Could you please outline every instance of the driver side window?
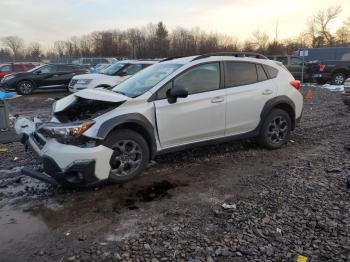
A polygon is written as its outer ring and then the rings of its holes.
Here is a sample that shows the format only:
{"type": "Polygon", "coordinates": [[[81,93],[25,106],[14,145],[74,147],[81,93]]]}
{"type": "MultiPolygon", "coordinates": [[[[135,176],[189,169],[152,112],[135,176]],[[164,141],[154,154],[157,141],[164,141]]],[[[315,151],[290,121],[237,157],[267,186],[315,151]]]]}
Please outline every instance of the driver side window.
{"type": "Polygon", "coordinates": [[[174,81],[174,86],[180,86],[187,90],[189,95],[198,93],[211,91],[216,90],[220,88],[220,68],[219,63],[209,63],[207,64],[199,65],[189,70],[178,77],[174,81]]]}
{"type": "Polygon", "coordinates": [[[40,72],[43,73],[54,73],[56,71],[55,66],[51,65],[46,65],[48,66],[45,66],[39,69],[40,72]]]}
{"type": "Polygon", "coordinates": [[[157,95],[157,99],[163,99],[167,98],[166,94],[167,90],[175,86],[180,86],[187,90],[189,95],[199,93],[217,90],[220,88],[220,68],[219,63],[206,63],[208,64],[203,64],[192,68],[182,74],[164,86],[158,91],[157,95]]]}

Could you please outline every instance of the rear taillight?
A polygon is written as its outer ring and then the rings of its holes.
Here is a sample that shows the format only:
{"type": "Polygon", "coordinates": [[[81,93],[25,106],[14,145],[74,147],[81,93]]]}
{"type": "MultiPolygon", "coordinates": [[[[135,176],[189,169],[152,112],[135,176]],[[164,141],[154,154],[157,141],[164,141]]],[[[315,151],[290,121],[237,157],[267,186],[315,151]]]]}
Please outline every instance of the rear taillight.
{"type": "Polygon", "coordinates": [[[319,64],[319,71],[321,72],[325,69],[326,65],[324,64],[319,64]]]}
{"type": "Polygon", "coordinates": [[[302,83],[298,80],[293,80],[295,81],[291,81],[290,84],[290,85],[294,87],[295,89],[300,90],[301,84],[302,83]]]}

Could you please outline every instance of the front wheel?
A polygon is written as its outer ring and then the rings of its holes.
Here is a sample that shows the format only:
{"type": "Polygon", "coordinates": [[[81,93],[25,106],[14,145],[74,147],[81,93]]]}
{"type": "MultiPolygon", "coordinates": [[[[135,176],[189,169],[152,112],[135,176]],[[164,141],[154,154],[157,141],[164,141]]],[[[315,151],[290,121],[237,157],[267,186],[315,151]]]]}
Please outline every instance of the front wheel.
{"type": "Polygon", "coordinates": [[[343,85],[345,81],[346,78],[344,74],[342,73],[334,73],[336,74],[332,75],[332,84],[337,85],[343,85]]]}
{"type": "Polygon", "coordinates": [[[259,134],[258,139],[259,144],[267,148],[272,149],[276,149],[287,143],[290,135],[291,129],[291,121],[290,117],[286,111],[279,109],[273,109],[266,118],[263,123],[259,134]]]}
{"type": "Polygon", "coordinates": [[[112,155],[110,160],[111,170],[109,178],[111,182],[121,183],[129,181],[135,178],[141,174],[145,169],[148,163],[150,158],[150,154],[148,145],[144,138],[138,133],[132,130],[124,129],[120,129],[122,130],[117,130],[110,134],[105,141],[104,145],[110,148],[114,151],[112,155]]]}
{"type": "Polygon", "coordinates": [[[32,82],[24,80],[25,81],[21,81],[17,84],[16,89],[17,93],[21,94],[22,95],[28,95],[32,94],[34,90],[34,86],[32,82]]]}

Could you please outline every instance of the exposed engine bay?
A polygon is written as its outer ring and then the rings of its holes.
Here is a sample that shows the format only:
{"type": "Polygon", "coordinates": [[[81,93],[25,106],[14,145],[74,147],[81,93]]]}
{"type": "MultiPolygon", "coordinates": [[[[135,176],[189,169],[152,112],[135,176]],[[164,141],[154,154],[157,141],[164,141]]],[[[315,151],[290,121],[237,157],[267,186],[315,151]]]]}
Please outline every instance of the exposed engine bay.
{"type": "Polygon", "coordinates": [[[97,117],[103,114],[116,108],[126,101],[116,102],[111,102],[96,100],[77,97],[76,101],[63,110],[59,112],[54,113],[54,116],[62,123],[66,123],[84,120],[92,119],[97,117]]]}

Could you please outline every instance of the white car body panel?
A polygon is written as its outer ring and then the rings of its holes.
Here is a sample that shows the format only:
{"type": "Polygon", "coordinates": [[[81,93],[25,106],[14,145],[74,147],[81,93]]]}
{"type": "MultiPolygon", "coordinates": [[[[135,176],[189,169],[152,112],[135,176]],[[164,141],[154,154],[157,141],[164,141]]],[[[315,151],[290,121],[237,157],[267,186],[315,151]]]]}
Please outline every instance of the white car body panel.
{"type": "Polygon", "coordinates": [[[167,148],[195,142],[224,136],[225,132],[225,96],[226,90],[220,88],[219,90],[190,95],[186,98],[178,98],[178,102],[171,104],[165,99],[155,101],[155,106],[159,136],[162,148],[167,148]],[[221,102],[216,103],[214,99],[221,102]]]}
{"type": "Polygon", "coordinates": [[[277,88],[275,84],[272,79],[252,84],[227,88],[227,98],[226,123],[226,136],[244,133],[254,130],[258,125],[260,121],[260,115],[265,104],[268,100],[275,96],[277,92],[277,88]],[[264,93],[269,93],[271,94],[264,95],[264,93]]]}

